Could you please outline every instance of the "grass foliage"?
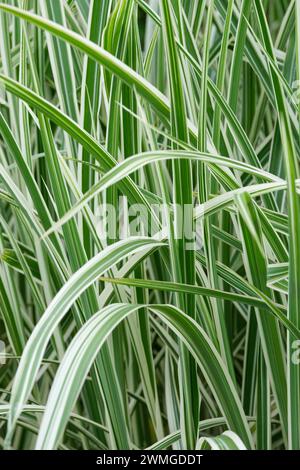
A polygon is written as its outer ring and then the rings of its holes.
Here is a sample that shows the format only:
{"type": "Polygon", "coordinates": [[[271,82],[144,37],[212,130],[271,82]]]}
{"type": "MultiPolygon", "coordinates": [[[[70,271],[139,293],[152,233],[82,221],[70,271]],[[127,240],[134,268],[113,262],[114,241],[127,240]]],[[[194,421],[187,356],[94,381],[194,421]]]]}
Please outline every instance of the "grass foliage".
{"type": "Polygon", "coordinates": [[[0,319],[1,342],[0,393],[0,448],[31,449],[300,449],[300,202],[299,198],[300,36],[300,0],[5,0],[0,5],[0,319]],[[106,233],[101,222],[102,209],[113,208],[116,214],[116,234],[106,233]],[[132,223],[132,208],[142,208],[137,229],[132,223]],[[191,238],[186,228],[197,233],[195,249],[188,249],[191,238]]]}

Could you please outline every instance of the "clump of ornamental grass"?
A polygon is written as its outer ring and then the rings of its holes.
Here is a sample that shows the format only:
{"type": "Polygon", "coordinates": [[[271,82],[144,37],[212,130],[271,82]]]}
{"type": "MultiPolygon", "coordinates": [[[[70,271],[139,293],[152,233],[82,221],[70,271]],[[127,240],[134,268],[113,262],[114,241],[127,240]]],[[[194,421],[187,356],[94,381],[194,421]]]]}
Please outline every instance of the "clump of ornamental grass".
{"type": "Polygon", "coordinates": [[[7,0],[0,4],[0,295],[0,448],[29,449],[300,449],[300,385],[299,352],[300,328],[300,247],[299,157],[300,7],[299,1],[242,0],[60,0],[7,0]]]}

